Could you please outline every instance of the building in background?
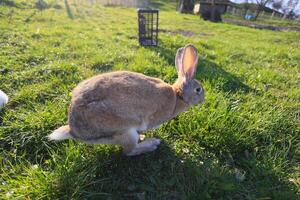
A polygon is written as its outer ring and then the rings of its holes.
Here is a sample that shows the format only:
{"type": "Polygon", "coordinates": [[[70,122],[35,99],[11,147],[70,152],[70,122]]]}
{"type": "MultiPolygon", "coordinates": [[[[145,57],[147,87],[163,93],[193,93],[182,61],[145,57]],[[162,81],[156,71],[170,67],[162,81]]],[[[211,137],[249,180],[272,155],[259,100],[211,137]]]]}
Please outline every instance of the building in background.
{"type": "Polygon", "coordinates": [[[227,11],[227,7],[230,6],[234,6],[232,2],[228,0],[200,0],[200,14],[204,20],[208,20],[216,22],[222,21],[221,15],[225,13],[227,11]]]}

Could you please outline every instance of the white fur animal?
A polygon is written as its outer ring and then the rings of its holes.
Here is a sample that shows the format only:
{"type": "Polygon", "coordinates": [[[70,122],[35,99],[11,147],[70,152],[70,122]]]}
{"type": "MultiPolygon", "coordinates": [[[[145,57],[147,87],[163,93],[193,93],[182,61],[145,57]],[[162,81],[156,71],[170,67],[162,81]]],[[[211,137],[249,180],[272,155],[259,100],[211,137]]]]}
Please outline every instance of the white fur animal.
{"type": "Polygon", "coordinates": [[[204,90],[200,83],[194,79],[198,58],[198,54],[196,48],[190,44],[177,50],[175,62],[178,74],[178,78],[173,85],[168,84],[161,80],[138,73],[122,71],[102,74],[91,78],[82,82],[74,89],[70,107],[68,125],[60,127],[47,137],[52,140],[62,140],[72,138],[91,144],[114,144],[121,145],[125,154],[129,156],[137,155],[155,150],[160,143],[160,140],[155,138],[149,138],[139,143],[139,135],[148,129],[152,129],[173,118],[190,107],[204,101],[204,90]]]}
{"type": "Polygon", "coordinates": [[[2,91],[0,89],[0,109],[5,106],[6,103],[7,105],[8,100],[8,96],[2,91]]]}

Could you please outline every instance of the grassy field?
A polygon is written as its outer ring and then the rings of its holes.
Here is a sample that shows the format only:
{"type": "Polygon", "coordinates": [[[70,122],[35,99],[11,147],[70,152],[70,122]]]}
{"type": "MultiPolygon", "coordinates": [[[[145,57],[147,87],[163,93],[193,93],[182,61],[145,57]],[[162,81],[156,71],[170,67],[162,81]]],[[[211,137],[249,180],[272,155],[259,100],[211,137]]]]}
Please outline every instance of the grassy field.
{"type": "Polygon", "coordinates": [[[62,0],[60,4],[42,11],[32,8],[28,4],[19,4],[21,8],[0,6],[0,88],[10,96],[10,102],[0,113],[0,199],[261,199],[289,199],[294,200],[300,198],[300,53],[300,33],[267,31],[220,23],[216,24],[201,20],[198,16],[178,14],[174,10],[174,3],[155,2],[160,9],[159,30],[159,47],[140,47],[137,42],[137,18],[136,9],[107,7],[94,4],[70,4],[68,13],[62,0]],[[73,140],[56,143],[47,141],[45,137],[55,129],[67,123],[67,112],[72,90],[80,81],[99,73],[118,70],[129,70],[160,78],[171,84],[177,77],[174,62],[176,49],[188,43],[193,43],[198,48],[200,56],[197,77],[203,84],[206,91],[206,102],[187,111],[154,131],[149,131],[147,135],[161,138],[162,143],[155,152],[135,157],[125,157],[117,146],[100,145],[90,146],[73,140]]]}
{"type": "Polygon", "coordinates": [[[243,17],[243,16],[234,15],[226,13],[222,18],[223,18],[225,22],[229,20],[233,20],[239,22],[246,24],[244,25],[251,24],[260,25],[276,27],[289,30],[294,31],[300,32],[300,22],[295,20],[286,19],[278,18],[280,17],[275,17],[271,18],[271,17],[266,15],[264,16],[259,16],[256,21],[250,20],[245,20],[243,17]]]}

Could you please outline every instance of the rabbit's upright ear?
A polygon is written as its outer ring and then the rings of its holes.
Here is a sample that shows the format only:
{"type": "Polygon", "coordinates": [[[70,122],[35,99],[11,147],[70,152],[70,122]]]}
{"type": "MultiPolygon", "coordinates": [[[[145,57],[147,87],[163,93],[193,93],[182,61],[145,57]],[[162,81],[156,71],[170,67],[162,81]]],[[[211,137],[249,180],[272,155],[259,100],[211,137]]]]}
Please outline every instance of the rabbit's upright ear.
{"type": "Polygon", "coordinates": [[[180,48],[178,49],[175,60],[176,67],[178,74],[178,76],[184,80],[192,80],[195,74],[198,61],[198,54],[197,49],[191,44],[189,44],[182,48],[180,48]]]}
{"type": "Polygon", "coordinates": [[[175,59],[175,65],[179,76],[182,77],[184,76],[183,67],[183,58],[184,48],[182,47],[183,48],[179,48],[177,51],[175,59]]]}
{"type": "Polygon", "coordinates": [[[198,60],[198,54],[197,49],[191,44],[189,44],[185,46],[184,49],[182,61],[184,78],[187,80],[189,80],[193,79],[196,71],[198,60]]]}

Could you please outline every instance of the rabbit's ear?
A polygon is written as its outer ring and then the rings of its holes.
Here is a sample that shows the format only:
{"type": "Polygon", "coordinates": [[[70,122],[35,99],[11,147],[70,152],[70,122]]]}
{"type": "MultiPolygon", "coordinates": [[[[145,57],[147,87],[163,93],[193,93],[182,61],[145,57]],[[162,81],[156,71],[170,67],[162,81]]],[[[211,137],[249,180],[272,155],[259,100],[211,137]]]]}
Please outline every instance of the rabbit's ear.
{"type": "Polygon", "coordinates": [[[184,49],[182,61],[182,69],[184,77],[186,80],[190,80],[193,79],[196,71],[198,60],[198,54],[197,49],[191,44],[189,44],[185,46],[184,49]]]}
{"type": "Polygon", "coordinates": [[[177,51],[175,59],[175,65],[179,76],[184,76],[183,67],[183,58],[184,48],[182,47],[183,48],[179,48],[177,51]]]}

